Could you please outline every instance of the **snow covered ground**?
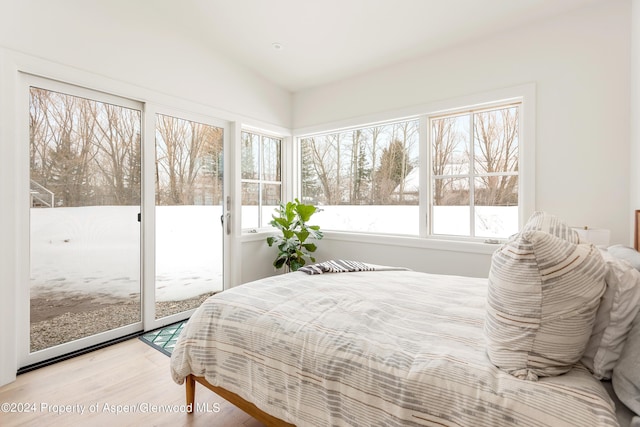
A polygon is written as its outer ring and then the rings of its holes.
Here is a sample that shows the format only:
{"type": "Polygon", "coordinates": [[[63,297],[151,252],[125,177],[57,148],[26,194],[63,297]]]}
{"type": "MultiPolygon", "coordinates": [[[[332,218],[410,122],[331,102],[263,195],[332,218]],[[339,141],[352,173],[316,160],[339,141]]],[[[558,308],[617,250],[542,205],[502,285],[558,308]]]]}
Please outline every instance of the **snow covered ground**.
{"type": "MultiPolygon", "coordinates": [[[[48,291],[63,292],[67,291],[94,295],[105,294],[117,297],[131,297],[140,293],[140,225],[137,221],[138,206],[98,206],[94,207],[31,209],[31,295],[35,296],[48,291]]],[[[156,301],[182,300],[222,289],[222,228],[220,224],[221,206],[161,206],[156,208],[156,301]]],[[[313,217],[312,223],[320,225],[325,230],[334,229],[368,232],[381,232],[418,235],[418,206],[323,206],[321,211],[313,217]]],[[[475,223],[485,237],[503,236],[517,232],[517,207],[502,208],[481,208],[482,215],[475,223]]],[[[468,220],[468,207],[438,207],[435,215],[440,228],[435,231],[444,234],[467,234],[469,228],[459,227],[468,220]]]]}
{"type": "MultiPolygon", "coordinates": [[[[84,294],[106,294],[118,297],[129,297],[140,293],[140,225],[137,221],[139,207],[123,206],[100,206],[92,207],[42,209],[31,209],[31,295],[35,297],[44,292],[76,292],[84,294]]],[[[221,208],[216,206],[163,206],[156,209],[156,301],[180,300],[222,289],[222,241],[220,221],[221,208]]]]}
{"type": "MultiPolygon", "coordinates": [[[[320,225],[324,230],[347,230],[352,231],[419,236],[419,207],[415,205],[392,205],[376,206],[362,205],[356,206],[340,205],[338,206],[320,206],[321,211],[313,215],[311,223],[320,225]]],[[[484,207],[478,206],[476,210],[475,232],[476,236],[484,238],[498,238],[511,235],[518,231],[518,207],[484,207]]],[[[455,235],[460,236],[469,235],[469,207],[461,206],[436,206],[434,210],[434,235],[455,235]]]]}

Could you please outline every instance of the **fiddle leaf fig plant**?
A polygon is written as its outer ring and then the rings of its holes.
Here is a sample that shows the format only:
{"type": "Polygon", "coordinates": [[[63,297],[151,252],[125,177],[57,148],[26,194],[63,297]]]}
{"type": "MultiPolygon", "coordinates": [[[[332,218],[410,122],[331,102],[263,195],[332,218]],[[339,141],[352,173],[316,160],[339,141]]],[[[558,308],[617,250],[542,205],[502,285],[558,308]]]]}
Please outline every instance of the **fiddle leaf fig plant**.
{"type": "Polygon", "coordinates": [[[319,226],[307,224],[311,217],[318,209],[314,206],[301,203],[297,198],[294,202],[282,203],[275,209],[276,213],[272,215],[271,225],[280,230],[280,235],[267,237],[268,247],[276,246],[279,252],[272,265],[277,269],[283,268],[287,271],[296,271],[307,263],[307,259],[313,262],[317,261],[311,254],[317,250],[316,244],[307,240],[311,239],[320,240],[323,236],[319,226]]]}

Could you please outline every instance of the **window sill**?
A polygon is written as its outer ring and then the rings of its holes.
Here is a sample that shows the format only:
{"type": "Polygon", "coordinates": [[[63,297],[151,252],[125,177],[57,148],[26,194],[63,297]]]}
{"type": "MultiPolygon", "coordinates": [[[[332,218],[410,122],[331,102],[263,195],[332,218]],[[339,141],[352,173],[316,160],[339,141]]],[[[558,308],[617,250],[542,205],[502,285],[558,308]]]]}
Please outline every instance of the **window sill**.
{"type": "MultiPolygon", "coordinates": [[[[397,246],[458,252],[486,254],[492,254],[495,250],[501,246],[501,243],[491,243],[456,240],[449,240],[442,238],[430,237],[426,238],[409,236],[387,235],[343,232],[337,231],[323,231],[325,240],[340,241],[373,244],[383,246],[397,246]]],[[[260,229],[255,232],[243,231],[240,240],[242,242],[249,242],[261,240],[265,240],[268,236],[273,235],[274,231],[267,229],[260,229]]]]}
{"type": "Polygon", "coordinates": [[[240,237],[240,242],[249,242],[261,240],[265,240],[269,236],[275,234],[276,229],[261,228],[263,229],[250,229],[253,231],[246,230],[242,230],[240,237]]]}

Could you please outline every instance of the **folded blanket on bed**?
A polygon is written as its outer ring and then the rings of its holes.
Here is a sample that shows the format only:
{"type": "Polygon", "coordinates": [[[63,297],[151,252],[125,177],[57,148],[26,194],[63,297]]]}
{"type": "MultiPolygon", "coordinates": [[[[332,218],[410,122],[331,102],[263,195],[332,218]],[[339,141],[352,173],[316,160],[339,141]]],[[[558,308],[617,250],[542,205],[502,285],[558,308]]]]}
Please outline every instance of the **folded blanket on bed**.
{"type": "Polygon", "coordinates": [[[331,260],[324,262],[310,265],[302,267],[297,270],[309,274],[338,273],[347,272],[370,271],[404,270],[408,270],[406,268],[402,267],[378,266],[380,265],[368,264],[363,262],[348,260],[331,260]]]}

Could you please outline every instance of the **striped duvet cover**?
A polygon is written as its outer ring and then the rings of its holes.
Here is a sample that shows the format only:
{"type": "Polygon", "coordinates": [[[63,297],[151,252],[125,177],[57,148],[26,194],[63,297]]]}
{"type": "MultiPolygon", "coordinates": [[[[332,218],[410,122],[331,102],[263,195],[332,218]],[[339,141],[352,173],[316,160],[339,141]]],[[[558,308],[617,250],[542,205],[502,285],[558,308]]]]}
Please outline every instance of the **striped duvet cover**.
{"type": "Polygon", "coordinates": [[[300,426],[617,426],[613,404],[601,384],[581,364],[559,377],[542,378],[537,382],[518,379],[496,368],[488,359],[483,331],[487,285],[487,279],[434,275],[410,271],[376,271],[332,274],[309,275],[299,272],[269,278],[236,287],[209,298],[191,317],[180,337],[171,358],[171,372],[175,382],[181,385],[188,374],[205,377],[208,382],[237,394],[272,415],[300,426]]]}

